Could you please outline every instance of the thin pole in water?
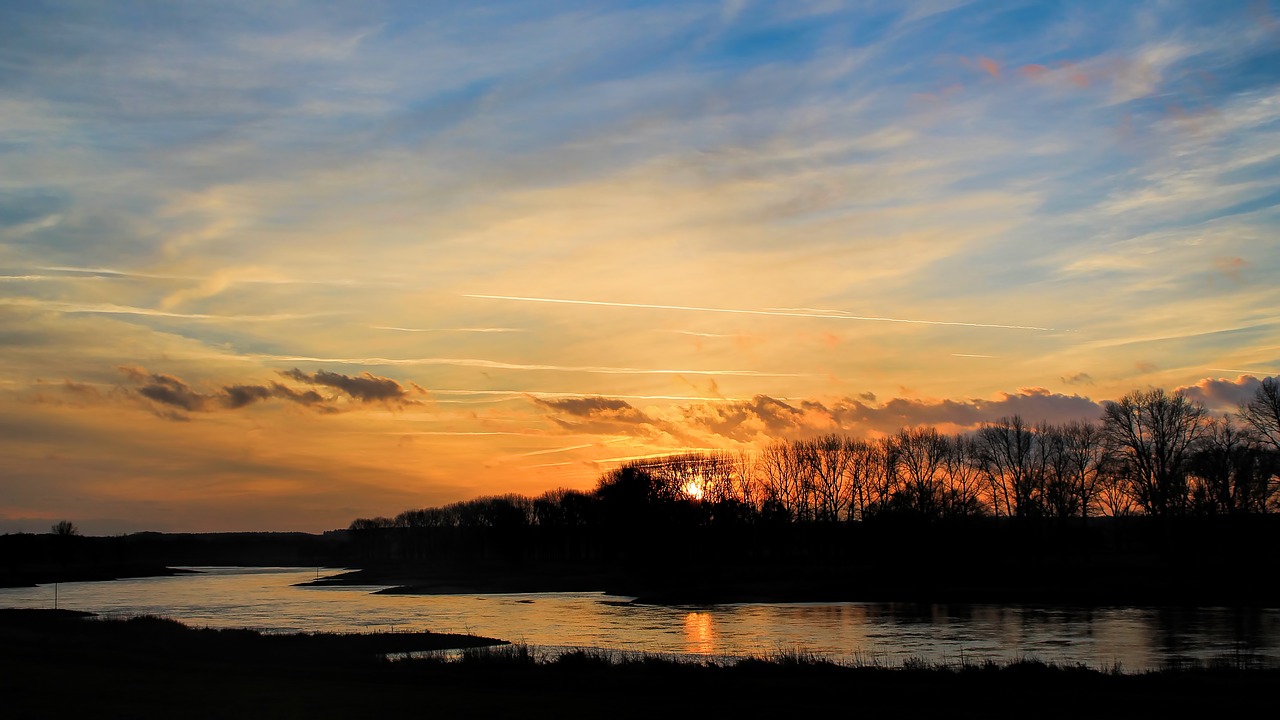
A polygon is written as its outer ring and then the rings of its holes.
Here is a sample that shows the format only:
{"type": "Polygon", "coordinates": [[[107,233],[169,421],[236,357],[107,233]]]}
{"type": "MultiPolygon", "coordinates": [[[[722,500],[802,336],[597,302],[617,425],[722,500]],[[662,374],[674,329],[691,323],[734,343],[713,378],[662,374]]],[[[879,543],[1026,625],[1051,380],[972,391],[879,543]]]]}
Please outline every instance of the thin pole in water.
{"type": "Polygon", "coordinates": [[[55,610],[57,610],[59,606],[59,583],[55,582],[55,610]]]}

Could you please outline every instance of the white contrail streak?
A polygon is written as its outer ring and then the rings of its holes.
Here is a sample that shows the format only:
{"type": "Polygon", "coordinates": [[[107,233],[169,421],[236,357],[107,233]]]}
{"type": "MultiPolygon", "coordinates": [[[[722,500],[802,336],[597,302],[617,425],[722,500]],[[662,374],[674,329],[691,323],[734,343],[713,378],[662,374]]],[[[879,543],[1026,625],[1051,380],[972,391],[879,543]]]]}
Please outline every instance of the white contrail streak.
{"type": "Polygon", "coordinates": [[[539,437],[543,436],[524,432],[498,431],[352,431],[346,434],[402,436],[449,436],[454,437],[477,436],[510,436],[539,437]]]}
{"type": "Polygon", "coordinates": [[[420,333],[451,332],[486,333],[498,333],[527,332],[527,330],[520,328],[494,327],[454,328],[412,328],[389,326],[369,326],[373,329],[403,332],[420,333]]]}
{"type": "Polygon", "coordinates": [[[747,370],[646,369],[640,368],[593,366],[567,366],[536,364],[520,364],[470,358],[417,358],[397,359],[372,357],[368,358],[324,358],[320,357],[261,355],[251,355],[259,360],[293,363],[317,363],[324,364],[397,366],[416,365],[444,365],[493,369],[551,371],[620,375],[680,374],[693,375],[714,375],[756,377],[806,377],[806,375],[790,373],[775,373],[747,370]]]}
{"type": "Polygon", "coordinates": [[[462,294],[470,298],[530,302],[651,309],[734,314],[813,318],[928,325],[1044,331],[1051,331],[1053,328],[1014,325],[909,319],[855,315],[833,311],[813,311],[809,309],[768,309],[756,310],[634,303],[627,303],[549,298],[477,294],[462,294]]]}
{"type": "Polygon", "coordinates": [[[586,449],[619,442],[630,439],[631,438],[623,437],[600,442],[583,444],[571,446],[532,451],[518,454],[512,457],[530,457],[586,449]]]}
{"type": "Polygon", "coordinates": [[[951,356],[955,357],[968,358],[993,358],[997,356],[982,354],[953,353],[952,353],[951,356]]]}
{"type": "Polygon", "coordinates": [[[592,462],[599,463],[617,463],[669,457],[675,455],[700,452],[709,453],[723,452],[720,448],[684,448],[677,451],[670,451],[637,455],[593,460],[592,462]]]}
{"type": "Polygon", "coordinates": [[[55,281],[78,280],[82,279],[87,280],[105,280],[110,278],[102,276],[74,277],[63,275],[6,275],[0,276],[0,281],[55,281]]]}
{"type": "MultiPolygon", "coordinates": [[[[466,390],[432,389],[429,394],[436,395],[483,396],[487,397],[494,396],[513,399],[531,397],[539,399],[566,399],[600,397],[629,400],[658,400],[704,402],[745,402],[750,398],[724,397],[709,397],[681,395],[626,395],[579,392],[528,391],[520,390],[466,390]]],[[[794,398],[778,397],[776,399],[785,400],[794,398]]]]}
{"type": "Polygon", "coordinates": [[[677,330],[665,330],[662,332],[667,332],[697,337],[714,338],[726,338],[737,337],[733,334],[715,333],[701,332],[677,330]]]}
{"type": "Polygon", "coordinates": [[[127,315],[198,320],[249,322],[292,320],[307,317],[315,317],[316,314],[233,315],[222,315],[191,313],[178,313],[106,303],[84,304],[39,300],[28,298],[0,298],[0,305],[31,307],[65,313],[91,314],[127,315]]]}
{"type": "MultiPolygon", "coordinates": [[[[83,276],[87,278],[103,278],[107,277],[161,280],[196,281],[205,280],[206,276],[141,272],[104,268],[61,266],[41,266],[40,270],[73,274],[61,277],[65,278],[83,276]]],[[[264,284],[275,285],[316,285],[357,286],[376,285],[399,286],[399,282],[366,282],[347,279],[326,279],[314,280],[291,278],[253,277],[228,277],[228,283],[264,284]]]]}

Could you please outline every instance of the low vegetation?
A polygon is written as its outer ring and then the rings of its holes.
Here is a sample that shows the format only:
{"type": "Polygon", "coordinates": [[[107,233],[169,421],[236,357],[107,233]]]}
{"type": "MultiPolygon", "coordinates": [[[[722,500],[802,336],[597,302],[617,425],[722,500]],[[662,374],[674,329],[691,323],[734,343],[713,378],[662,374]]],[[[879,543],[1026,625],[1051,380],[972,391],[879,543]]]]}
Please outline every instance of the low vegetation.
{"type": "Polygon", "coordinates": [[[266,636],[248,631],[199,630],[152,618],[107,622],[61,611],[0,611],[0,692],[6,717],[32,717],[52,712],[114,717],[277,717],[328,718],[382,715],[588,717],[650,718],[660,713],[751,717],[840,712],[893,713],[893,717],[953,716],[1074,718],[1147,716],[1166,713],[1273,714],[1280,706],[1274,689],[1280,677],[1277,669],[1183,668],[1136,674],[1027,661],[946,666],[915,662],[892,668],[879,665],[842,666],[799,652],[726,664],[581,651],[544,658],[534,648],[516,645],[464,652],[459,660],[435,659],[388,661],[378,653],[399,634],[329,637],[336,645],[320,652],[313,644],[319,636],[266,636]]]}

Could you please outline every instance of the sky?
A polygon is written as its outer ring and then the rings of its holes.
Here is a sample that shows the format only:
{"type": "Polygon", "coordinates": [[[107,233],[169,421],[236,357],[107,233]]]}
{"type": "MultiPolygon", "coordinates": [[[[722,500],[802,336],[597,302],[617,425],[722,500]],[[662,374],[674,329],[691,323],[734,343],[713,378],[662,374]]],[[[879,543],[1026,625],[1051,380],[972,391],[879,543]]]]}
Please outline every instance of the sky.
{"type": "Polygon", "coordinates": [[[360,518],[499,493],[592,487],[600,474],[630,459],[688,450],[743,450],[833,431],[871,438],[920,424],[956,433],[1008,415],[1055,422],[1098,417],[1102,402],[1143,387],[1178,389],[1224,413],[1280,368],[1280,2],[965,2],[954,0],[839,2],[82,2],[0,4],[0,532],[43,531],[64,517],[88,532],[336,529],[360,518]]]}

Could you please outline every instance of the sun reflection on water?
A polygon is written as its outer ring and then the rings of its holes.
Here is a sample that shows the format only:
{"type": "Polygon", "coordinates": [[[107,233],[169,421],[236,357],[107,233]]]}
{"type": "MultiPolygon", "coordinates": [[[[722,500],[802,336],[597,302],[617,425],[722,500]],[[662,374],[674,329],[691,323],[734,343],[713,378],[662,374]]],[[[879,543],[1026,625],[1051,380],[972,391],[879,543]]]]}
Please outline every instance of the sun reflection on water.
{"type": "Polygon", "coordinates": [[[684,632],[686,647],[686,652],[705,655],[716,654],[717,649],[716,635],[712,613],[707,612],[688,612],[684,619],[684,632]]]}

